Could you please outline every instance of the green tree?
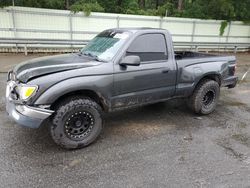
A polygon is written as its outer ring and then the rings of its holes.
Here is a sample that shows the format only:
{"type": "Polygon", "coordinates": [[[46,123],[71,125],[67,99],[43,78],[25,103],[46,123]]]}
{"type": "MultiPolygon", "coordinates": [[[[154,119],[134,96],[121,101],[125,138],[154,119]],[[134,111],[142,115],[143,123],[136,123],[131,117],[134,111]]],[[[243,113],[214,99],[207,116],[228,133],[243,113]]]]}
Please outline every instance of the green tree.
{"type": "Polygon", "coordinates": [[[12,4],[12,0],[0,0],[0,7],[11,6],[12,4]]]}
{"type": "Polygon", "coordinates": [[[238,20],[243,21],[249,23],[250,21],[250,0],[241,0],[239,3],[239,0],[232,0],[232,4],[234,8],[234,11],[235,15],[234,20],[238,20]]]}
{"type": "Polygon", "coordinates": [[[98,3],[96,0],[80,0],[73,4],[70,8],[73,12],[78,12],[82,11],[86,16],[89,16],[91,12],[104,12],[104,8],[99,4],[98,3]]]}
{"type": "MultiPolygon", "coordinates": [[[[91,11],[104,12],[118,13],[133,14],[152,15],[165,16],[167,10],[168,16],[172,16],[207,19],[214,19],[225,20],[228,22],[234,20],[245,21],[243,22],[250,23],[250,0],[183,0],[15,0],[15,5],[18,6],[36,7],[41,8],[64,9],[70,9],[75,12],[82,11],[89,15],[91,11]]],[[[12,5],[12,0],[0,0],[0,7],[12,5]]],[[[226,25],[224,22],[224,26],[226,25]]]]}

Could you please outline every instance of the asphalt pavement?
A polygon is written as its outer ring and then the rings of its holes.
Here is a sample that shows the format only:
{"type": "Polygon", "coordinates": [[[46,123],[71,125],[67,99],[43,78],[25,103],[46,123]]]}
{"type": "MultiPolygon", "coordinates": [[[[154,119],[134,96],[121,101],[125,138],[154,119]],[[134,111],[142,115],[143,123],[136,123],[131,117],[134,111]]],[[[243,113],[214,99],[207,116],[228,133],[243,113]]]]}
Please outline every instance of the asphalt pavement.
{"type": "MultiPolygon", "coordinates": [[[[105,128],[97,141],[86,148],[77,150],[64,150],[55,145],[50,137],[46,126],[38,129],[30,129],[21,127],[8,118],[5,111],[5,95],[6,73],[0,73],[0,187],[82,187],[86,188],[99,187],[111,188],[136,187],[168,187],[175,188],[212,187],[220,188],[229,187],[237,188],[250,186],[250,72],[246,73],[250,67],[250,55],[245,55],[239,62],[237,73],[240,79],[238,86],[230,90],[223,88],[221,92],[220,100],[215,112],[207,116],[198,116],[192,113],[186,106],[184,100],[176,100],[113,113],[105,115],[105,128]]],[[[0,56],[0,62],[1,72],[5,72],[5,69],[10,68],[23,58],[16,55],[0,56]]]]}

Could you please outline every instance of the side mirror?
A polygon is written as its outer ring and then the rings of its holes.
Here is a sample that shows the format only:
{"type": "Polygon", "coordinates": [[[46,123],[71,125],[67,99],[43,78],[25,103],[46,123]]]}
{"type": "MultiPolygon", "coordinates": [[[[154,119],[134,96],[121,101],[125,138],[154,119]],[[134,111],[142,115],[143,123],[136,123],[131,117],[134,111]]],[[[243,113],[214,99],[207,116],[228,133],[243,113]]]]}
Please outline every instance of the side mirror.
{"type": "Polygon", "coordinates": [[[140,64],[140,58],[139,56],[129,55],[131,56],[127,56],[123,58],[119,64],[121,65],[130,66],[139,66],[140,64]]]}

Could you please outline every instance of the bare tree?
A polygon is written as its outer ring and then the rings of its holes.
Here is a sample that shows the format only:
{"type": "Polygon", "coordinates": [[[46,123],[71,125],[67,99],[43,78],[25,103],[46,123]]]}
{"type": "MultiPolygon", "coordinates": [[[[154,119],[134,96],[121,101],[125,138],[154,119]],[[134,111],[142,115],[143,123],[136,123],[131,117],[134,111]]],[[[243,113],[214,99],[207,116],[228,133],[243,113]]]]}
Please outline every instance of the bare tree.
{"type": "Polygon", "coordinates": [[[69,4],[69,0],[65,0],[65,9],[68,10],[69,10],[70,5],[69,4]]]}
{"type": "Polygon", "coordinates": [[[138,0],[138,3],[139,7],[144,9],[145,7],[145,0],[138,0]]]}
{"type": "Polygon", "coordinates": [[[181,11],[183,7],[183,0],[178,0],[178,11],[181,11]]]}

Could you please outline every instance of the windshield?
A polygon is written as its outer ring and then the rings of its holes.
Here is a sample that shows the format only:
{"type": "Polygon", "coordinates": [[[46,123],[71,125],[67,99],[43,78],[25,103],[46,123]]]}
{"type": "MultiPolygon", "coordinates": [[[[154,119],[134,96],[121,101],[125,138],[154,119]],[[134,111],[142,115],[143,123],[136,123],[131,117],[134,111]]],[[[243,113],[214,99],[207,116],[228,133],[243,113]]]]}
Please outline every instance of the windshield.
{"type": "Polygon", "coordinates": [[[81,51],[82,54],[92,57],[98,60],[105,61],[110,61],[115,55],[120,48],[124,43],[129,36],[130,34],[130,32],[118,31],[104,31],[98,35],[87,44],[81,51]]]}

